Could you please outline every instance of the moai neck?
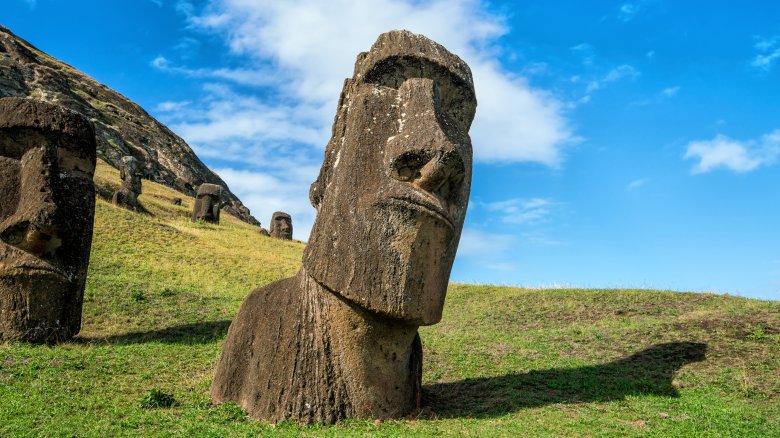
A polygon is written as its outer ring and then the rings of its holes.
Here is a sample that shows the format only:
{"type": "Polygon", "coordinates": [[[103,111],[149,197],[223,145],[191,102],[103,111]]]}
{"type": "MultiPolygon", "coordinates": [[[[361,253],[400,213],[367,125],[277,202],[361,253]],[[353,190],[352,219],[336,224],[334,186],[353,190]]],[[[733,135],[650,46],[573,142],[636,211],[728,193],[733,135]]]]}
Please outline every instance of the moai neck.
{"type": "Polygon", "coordinates": [[[332,363],[345,378],[346,391],[356,417],[385,418],[397,418],[411,413],[419,407],[422,358],[422,350],[416,326],[406,324],[394,319],[368,311],[349,301],[316,282],[302,267],[299,273],[299,281],[307,292],[318,297],[311,301],[321,303],[323,316],[329,329],[325,335],[330,337],[332,363]]]}

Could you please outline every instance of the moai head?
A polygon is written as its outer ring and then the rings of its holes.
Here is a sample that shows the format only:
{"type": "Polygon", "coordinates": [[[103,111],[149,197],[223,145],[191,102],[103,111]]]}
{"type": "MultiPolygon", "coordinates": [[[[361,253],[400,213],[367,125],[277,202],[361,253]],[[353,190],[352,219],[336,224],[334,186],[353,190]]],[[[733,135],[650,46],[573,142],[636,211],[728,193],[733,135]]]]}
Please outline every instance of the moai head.
{"type": "Polygon", "coordinates": [[[216,184],[204,183],[198,188],[196,198],[193,209],[192,218],[192,222],[200,220],[212,223],[219,223],[220,216],[222,187],[216,184]]]}
{"type": "Polygon", "coordinates": [[[440,320],[447,286],[467,207],[471,182],[472,148],[468,132],[475,113],[476,101],[470,69],[462,60],[428,38],[405,31],[392,31],[379,36],[369,52],[358,54],[353,77],[346,80],[339,102],[331,139],[326,147],[325,158],[318,178],[311,187],[310,198],[318,212],[304,256],[304,269],[320,284],[367,309],[418,325],[434,324],[440,320]]]}
{"type": "Polygon", "coordinates": [[[277,211],[278,212],[273,213],[270,225],[270,236],[276,238],[286,240],[292,240],[293,231],[292,220],[290,215],[286,213],[277,211]]]}
{"type": "Polygon", "coordinates": [[[171,199],[170,201],[172,205],[182,206],[182,198],[176,197],[171,199]]]}
{"type": "Polygon", "coordinates": [[[139,160],[132,156],[123,156],[121,162],[120,177],[125,188],[136,194],[142,194],[142,187],[141,183],[142,171],[141,164],[139,160]]]}
{"type": "Polygon", "coordinates": [[[83,295],[91,245],[95,202],[95,191],[92,179],[96,163],[96,148],[94,128],[85,117],[62,107],[34,100],[15,98],[0,99],[0,339],[17,339],[32,342],[54,342],[72,337],[80,330],[83,295]]]}

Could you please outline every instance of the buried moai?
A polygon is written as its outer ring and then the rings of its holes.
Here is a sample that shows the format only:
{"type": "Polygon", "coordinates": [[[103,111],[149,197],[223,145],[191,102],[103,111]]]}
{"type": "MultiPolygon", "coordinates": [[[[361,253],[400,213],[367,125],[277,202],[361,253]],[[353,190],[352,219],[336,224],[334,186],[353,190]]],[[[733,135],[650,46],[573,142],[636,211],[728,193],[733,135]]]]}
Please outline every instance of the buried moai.
{"type": "Polygon", "coordinates": [[[222,204],[221,198],[222,192],[222,187],[216,184],[204,183],[199,186],[193,208],[191,220],[195,222],[200,220],[211,223],[218,224],[220,220],[220,211],[222,204]]]}
{"type": "Polygon", "coordinates": [[[290,215],[286,213],[277,211],[273,213],[271,221],[269,233],[271,237],[284,240],[292,240],[293,232],[292,220],[290,215]]]}
{"type": "Polygon", "coordinates": [[[92,180],[96,163],[96,146],[94,128],[87,118],[62,107],[30,99],[4,98],[0,100],[0,338],[42,343],[52,343],[69,339],[80,331],[84,288],[90,253],[95,205],[95,188],[92,180]]]}
{"type": "Polygon", "coordinates": [[[142,184],[141,180],[142,174],[141,164],[139,160],[132,156],[125,156],[121,158],[120,173],[120,178],[122,182],[121,188],[114,193],[112,200],[113,204],[135,211],[145,211],[138,200],[138,196],[142,193],[142,184]]]}
{"type": "Polygon", "coordinates": [[[312,185],[309,198],[318,212],[298,275],[253,291],[243,303],[228,332],[210,391],[214,402],[234,401],[253,417],[272,421],[331,422],[350,417],[394,418],[410,414],[419,407],[421,392],[422,348],[417,327],[437,323],[441,318],[449,276],[461,233],[470,190],[472,149],[468,132],[477,106],[470,69],[462,60],[428,38],[405,31],[382,33],[369,52],[358,55],[353,78],[345,80],[333,129],[318,179],[312,185]]]}

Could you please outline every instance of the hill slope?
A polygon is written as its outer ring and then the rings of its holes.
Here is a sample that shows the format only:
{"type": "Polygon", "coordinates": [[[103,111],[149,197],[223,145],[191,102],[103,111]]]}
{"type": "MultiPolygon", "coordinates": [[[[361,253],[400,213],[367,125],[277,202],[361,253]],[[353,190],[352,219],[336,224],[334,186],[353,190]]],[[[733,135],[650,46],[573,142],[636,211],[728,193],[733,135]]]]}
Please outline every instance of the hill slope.
{"type": "Polygon", "coordinates": [[[193,189],[204,182],[217,184],[225,188],[225,196],[233,203],[224,208],[227,212],[251,224],[257,224],[256,220],[240,207],[244,205],[229,189],[226,183],[203,163],[183,140],[130,100],[72,67],[42,52],[4,27],[0,25],[0,98],[9,96],[32,97],[65,106],[89,117],[95,123],[98,156],[118,168],[122,156],[133,155],[142,163],[146,178],[174,188],[188,195],[194,195],[193,189]]]}
{"type": "MultiPolygon", "coordinates": [[[[85,301],[83,330],[76,340],[52,348],[12,343],[0,344],[0,436],[130,436],[145,435],[228,436],[265,434],[334,436],[357,435],[607,436],[668,435],[780,436],[780,303],[721,296],[644,290],[537,290],[456,284],[450,287],[442,323],[422,329],[426,407],[417,418],[379,423],[355,419],[332,426],[269,425],[247,419],[234,405],[211,406],[207,390],[229,322],[250,290],[296,272],[304,244],[261,237],[256,228],[227,216],[219,226],[190,223],[187,218],[192,198],[177,208],[166,201],[178,193],[150,182],[140,200],[153,215],[131,213],[98,199],[94,242],[85,301]],[[141,408],[153,388],[175,396],[176,404],[169,408],[141,408]]],[[[117,171],[101,164],[95,180],[100,188],[118,185],[117,171]]]]}

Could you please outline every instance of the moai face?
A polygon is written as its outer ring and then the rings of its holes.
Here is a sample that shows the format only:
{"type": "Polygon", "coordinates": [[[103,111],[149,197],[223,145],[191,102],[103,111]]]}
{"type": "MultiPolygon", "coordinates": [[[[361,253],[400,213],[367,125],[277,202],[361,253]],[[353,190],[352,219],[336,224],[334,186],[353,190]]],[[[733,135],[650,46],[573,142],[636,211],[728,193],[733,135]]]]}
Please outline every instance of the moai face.
{"type": "Polygon", "coordinates": [[[132,156],[126,156],[121,159],[122,163],[122,167],[120,171],[120,176],[123,182],[124,187],[137,194],[142,194],[142,185],[141,181],[142,175],[142,170],[140,161],[132,156]]]}
{"type": "Polygon", "coordinates": [[[471,181],[472,147],[468,132],[475,112],[476,102],[470,70],[464,62],[433,41],[405,30],[382,34],[369,52],[358,55],[353,77],[345,81],[331,138],[318,179],[312,186],[310,197],[318,213],[304,257],[304,265],[309,275],[329,289],[368,309],[419,325],[434,324],[440,320],[447,286],[467,207],[471,181]]]}
{"type": "Polygon", "coordinates": [[[219,223],[220,217],[220,211],[222,203],[221,199],[222,187],[216,184],[204,183],[198,189],[193,209],[192,221],[196,221],[201,220],[212,223],[219,223]]]}
{"type": "Polygon", "coordinates": [[[8,98],[0,100],[0,339],[16,339],[34,342],[54,342],[72,337],[80,330],[83,294],[91,244],[94,214],[95,192],[92,180],[96,161],[96,150],[94,129],[89,121],[81,115],[58,106],[28,99],[8,98]]]}
{"type": "Polygon", "coordinates": [[[272,216],[270,227],[270,236],[276,238],[286,240],[292,240],[293,231],[292,220],[289,214],[282,212],[275,212],[272,216]]]}

